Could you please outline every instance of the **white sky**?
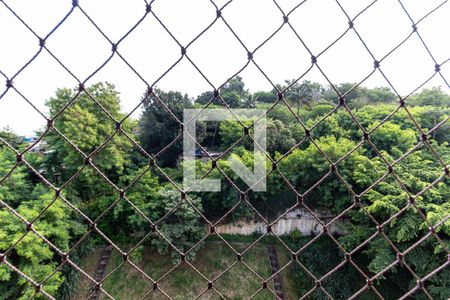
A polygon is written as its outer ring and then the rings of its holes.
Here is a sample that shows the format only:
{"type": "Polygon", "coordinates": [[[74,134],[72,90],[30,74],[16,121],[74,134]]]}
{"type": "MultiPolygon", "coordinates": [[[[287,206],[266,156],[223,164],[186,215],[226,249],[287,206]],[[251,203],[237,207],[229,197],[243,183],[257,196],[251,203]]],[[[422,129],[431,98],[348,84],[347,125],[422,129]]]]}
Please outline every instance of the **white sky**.
{"type": "MultiPolygon", "coordinates": [[[[77,8],[62,25],[47,41],[46,46],[82,81],[104,62],[111,53],[111,46],[77,8]]],[[[151,84],[180,57],[180,49],[151,14],[119,45],[118,50],[137,71],[151,84]]],[[[218,20],[207,32],[188,48],[187,53],[214,85],[218,86],[235,73],[247,62],[247,53],[224,24],[222,20],[218,20]]],[[[376,57],[381,58],[411,32],[411,23],[396,0],[380,0],[355,20],[355,27],[376,57]]],[[[309,0],[290,15],[289,20],[313,53],[319,53],[348,28],[347,19],[334,0],[309,0]]],[[[223,10],[223,16],[249,49],[253,50],[282,24],[282,16],[272,0],[235,0],[223,10]]],[[[285,27],[254,55],[254,59],[274,83],[281,83],[285,80],[299,77],[310,65],[310,56],[289,27],[285,27]]],[[[179,41],[185,45],[214,20],[217,12],[209,0],[156,0],[152,9],[179,41]]],[[[381,68],[400,94],[408,94],[434,72],[434,64],[417,36],[413,35],[411,39],[381,63],[381,68]]],[[[58,87],[75,87],[77,83],[45,50],[14,80],[14,86],[39,109],[46,113],[45,100],[52,96],[58,87]]],[[[353,31],[349,31],[345,36],[318,59],[318,63],[332,82],[358,82],[373,69],[373,61],[353,31]]],[[[37,38],[0,3],[0,70],[11,78],[39,49],[37,38]]],[[[80,5],[112,41],[118,41],[145,13],[144,0],[79,0],[80,5]]],[[[71,1],[43,0],[4,0],[39,36],[45,36],[71,8],[71,1]]],[[[104,68],[88,81],[88,85],[100,81],[110,81],[121,93],[122,109],[127,112],[136,106],[145,88],[144,84],[116,55],[104,68]]],[[[46,122],[12,89],[0,101],[0,128],[9,125],[19,134],[30,135],[46,122]]],[[[418,25],[419,31],[439,64],[450,58],[450,3],[447,3],[418,25]]],[[[212,88],[185,58],[156,85],[160,88],[178,90],[194,96],[212,88]]],[[[254,65],[250,64],[241,74],[250,91],[271,90],[271,86],[254,65]]],[[[414,21],[419,19],[443,1],[403,0],[414,21]]],[[[363,0],[339,0],[351,18],[372,1],[363,0]]],[[[364,85],[370,87],[388,85],[377,71],[364,85]]],[[[324,77],[315,68],[304,78],[326,84],[324,77]]],[[[277,0],[286,13],[301,0],[277,0]]],[[[448,88],[440,77],[436,76],[426,87],[441,86],[448,92],[448,88]]],[[[450,62],[442,67],[442,74],[450,81],[450,62]]],[[[218,7],[227,1],[215,0],[218,7]]],[[[2,84],[0,94],[5,90],[2,84]]]]}

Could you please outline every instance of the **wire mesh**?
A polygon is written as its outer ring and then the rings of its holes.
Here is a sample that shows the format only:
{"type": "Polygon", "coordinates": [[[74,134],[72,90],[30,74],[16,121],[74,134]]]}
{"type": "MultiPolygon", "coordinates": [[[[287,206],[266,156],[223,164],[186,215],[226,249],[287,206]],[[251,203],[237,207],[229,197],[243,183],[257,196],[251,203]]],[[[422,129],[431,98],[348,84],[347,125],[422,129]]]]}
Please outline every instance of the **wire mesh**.
{"type": "MultiPolygon", "coordinates": [[[[262,286],[249,298],[255,298],[262,290],[268,290],[276,299],[281,298],[268,283],[291,264],[297,265],[308,274],[315,283],[314,287],[300,298],[307,298],[318,289],[329,298],[334,299],[322,283],[345,264],[349,263],[364,277],[366,284],[353,295],[351,299],[361,296],[366,290],[370,290],[379,298],[384,299],[373,283],[397,265],[403,265],[418,283],[400,298],[406,299],[419,290],[428,298],[433,299],[424,283],[450,265],[450,253],[447,245],[436,232],[437,228],[450,219],[450,214],[433,225],[414,200],[449,176],[449,167],[429,141],[430,136],[448,121],[448,116],[429,131],[424,131],[408,107],[408,98],[435,77],[439,77],[450,86],[441,69],[450,59],[438,62],[420,33],[420,24],[448,3],[444,1],[417,20],[413,19],[403,3],[399,0],[398,4],[411,23],[411,32],[382,57],[376,57],[367,45],[355,24],[378,1],[375,0],[351,17],[339,0],[335,0],[348,22],[348,28],[319,53],[312,52],[290,20],[290,16],[297,10],[301,10],[307,0],[301,1],[289,11],[284,11],[278,0],[272,0],[281,24],[256,48],[249,48],[238,35],[239,29],[231,26],[222,13],[235,0],[231,0],[219,7],[213,0],[209,3],[216,10],[216,18],[187,44],[182,44],[166,25],[164,21],[153,8],[156,1],[143,1],[141,18],[117,41],[112,40],[83,8],[83,4],[73,0],[71,8],[55,27],[44,36],[40,36],[10,5],[9,1],[1,0],[1,4],[36,38],[39,49],[14,75],[8,76],[0,70],[7,86],[0,95],[0,100],[12,90],[19,94],[34,110],[47,120],[47,126],[38,139],[21,152],[4,139],[0,141],[16,154],[16,164],[0,181],[0,185],[7,180],[18,166],[26,166],[37,178],[54,192],[54,197],[38,215],[28,220],[0,198],[0,204],[24,224],[27,231],[0,255],[0,263],[16,273],[35,287],[36,293],[54,300],[54,295],[46,291],[46,282],[65,265],[70,265],[90,281],[94,288],[89,298],[100,291],[104,297],[115,299],[101,284],[124,264],[128,264],[151,284],[152,288],[147,291],[143,298],[158,290],[165,298],[174,299],[161,288],[160,282],[182,263],[189,265],[206,283],[202,292],[194,298],[200,298],[211,289],[221,298],[226,298],[217,287],[220,278],[236,264],[242,264],[260,280],[262,286]],[[158,163],[158,158],[182,137],[181,133],[155,155],[148,154],[135,139],[121,125],[150,97],[159,102],[176,121],[181,129],[184,125],[155,92],[155,86],[182,61],[187,61],[209,85],[214,95],[204,107],[205,109],[218,99],[233,115],[233,109],[222,97],[221,90],[231,79],[240,74],[252,63],[277,92],[277,100],[267,109],[266,116],[278,105],[285,105],[303,129],[305,136],[289,151],[276,159],[267,154],[267,159],[273,167],[265,176],[275,173],[281,176],[287,188],[295,194],[298,202],[274,220],[269,221],[249,202],[247,196],[251,189],[240,189],[220,166],[214,162],[211,170],[215,168],[241,196],[239,202],[217,221],[210,220],[190,202],[187,191],[177,184],[158,163]],[[171,211],[157,221],[151,220],[127,198],[127,192],[141,177],[143,173],[122,189],[108,178],[92,159],[101,151],[119,134],[124,137],[148,159],[150,168],[160,173],[180,193],[180,201],[171,211]],[[103,217],[122,201],[128,202],[149,224],[151,231],[165,240],[180,257],[180,262],[158,278],[152,278],[136,264],[129,260],[130,256],[148,235],[127,251],[121,248],[96,226],[103,217]],[[71,16],[76,11],[81,13],[95,28],[99,35],[111,45],[111,54],[87,78],[79,78],[53,53],[46,43],[71,16]],[[39,110],[14,84],[14,80],[43,52],[47,52],[78,84],[78,91],[51,119],[39,110]],[[148,82],[121,53],[120,48],[122,42],[147,18],[155,19],[180,49],[179,58],[153,82],[148,82]],[[247,53],[247,61],[227,81],[216,87],[202,71],[189,53],[191,46],[217,22],[222,22],[247,53]],[[113,57],[118,57],[147,86],[147,96],[128,114],[119,118],[114,116],[86,89],[85,84],[109,63],[113,57]],[[310,55],[311,65],[294,81],[284,88],[280,89],[258,63],[255,56],[282,28],[289,28],[310,55]],[[83,92],[115,125],[115,131],[90,153],[84,152],[57,128],[56,122],[83,92]],[[346,35],[355,35],[373,60],[373,69],[352,88],[343,93],[330,81],[321,65],[321,56],[346,35]],[[429,77],[406,96],[400,95],[383,70],[385,59],[414,36],[418,37],[432,60],[429,77]],[[308,127],[283,96],[291,87],[307,76],[314,66],[336,93],[337,106],[312,126],[308,127]],[[346,97],[375,73],[381,75],[398,97],[398,108],[369,131],[362,125],[346,102],[346,97]],[[65,140],[84,159],[84,165],[68,180],[57,185],[43,175],[24,156],[46,137],[49,132],[55,133],[65,140]],[[32,226],[54,203],[58,198],[67,205],[89,225],[89,231],[65,253],[32,226]],[[116,200],[94,220],[66,199],[62,191],[88,167],[106,181],[117,196],[116,200]],[[300,193],[277,167],[295,148],[307,142],[312,143],[329,164],[330,170],[305,192],[300,193]],[[339,109],[343,109],[363,134],[363,139],[345,155],[334,161],[323,150],[311,132],[339,109]],[[383,154],[371,140],[372,133],[401,110],[405,111],[421,138],[419,144],[392,162],[384,158],[383,154]],[[31,231],[61,257],[60,265],[42,281],[37,281],[12,264],[8,256],[14,249],[31,231]],[[184,252],[176,247],[159,229],[165,218],[184,202],[190,204],[211,230],[190,249],[184,252]],[[123,255],[123,262],[111,272],[99,280],[94,278],[72,260],[71,255],[87,236],[93,232],[101,236],[107,245],[123,255]],[[361,193],[356,193],[340,173],[338,165],[359,148],[363,143],[367,143],[386,166],[386,173],[361,193]],[[266,232],[240,253],[214,229],[241,204],[247,205],[267,226],[266,232]],[[420,146],[426,147],[433,155],[442,168],[442,174],[429,185],[415,194],[408,190],[394,168],[420,146]],[[326,223],[302,200],[331,175],[336,176],[352,197],[353,204],[326,223]],[[300,206],[307,210],[322,227],[321,232],[299,250],[293,250],[272,231],[272,227],[290,211],[300,206]],[[361,198],[388,176],[392,176],[409,198],[408,204],[384,222],[379,222],[361,202],[361,198]],[[241,258],[267,235],[274,236],[291,254],[292,260],[268,278],[263,278],[241,258]],[[235,255],[235,262],[213,278],[206,276],[189,261],[188,254],[212,235],[218,236],[235,255]],[[353,208],[360,208],[373,223],[377,232],[349,253],[329,230],[335,221],[353,208]],[[345,260],[321,277],[317,277],[296,258],[311,244],[322,236],[330,237],[344,255],[345,260]],[[428,233],[404,251],[400,251],[384,232],[384,227],[411,207],[428,226],[428,233]],[[353,261],[353,254],[377,237],[382,237],[391,247],[397,257],[395,261],[378,273],[370,276],[353,261]],[[434,238],[445,250],[449,259],[427,275],[419,277],[403,258],[428,238],[434,238]]],[[[229,153],[245,137],[253,139],[247,128],[246,134],[219,157],[211,157],[199,142],[197,146],[206,152],[211,161],[217,162],[229,153]]],[[[237,120],[244,129],[245,125],[236,116],[237,120]]]]}

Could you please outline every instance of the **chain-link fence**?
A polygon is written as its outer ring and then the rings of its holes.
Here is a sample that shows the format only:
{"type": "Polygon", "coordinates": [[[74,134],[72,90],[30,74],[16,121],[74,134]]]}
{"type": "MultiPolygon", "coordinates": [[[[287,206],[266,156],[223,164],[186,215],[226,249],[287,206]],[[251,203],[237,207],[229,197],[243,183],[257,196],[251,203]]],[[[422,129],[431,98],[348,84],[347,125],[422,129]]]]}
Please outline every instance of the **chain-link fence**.
{"type": "MultiPolygon", "coordinates": [[[[11,2],[2,0],[0,4],[34,36],[40,48],[18,71],[11,75],[0,72],[7,85],[0,95],[0,100],[9,93],[15,92],[47,121],[47,125],[37,140],[24,149],[17,149],[4,138],[0,138],[1,143],[16,155],[16,162],[0,180],[0,186],[8,181],[20,166],[24,166],[42,183],[53,191],[54,197],[32,218],[23,215],[6,199],[0,199],[3,209],[22,222],[26,230],[1,252],[0,259],[1,265],[19,276],[22,285],[26,282],[35,288],[35,292],[28,297],[44,296],[54,300],[55,293],[46,289],[46,283],[67,265],[91,283],[88,298],[102,297],[116,299],[115,295],[103,287],[102,283],[116,274],[122,265],[127,265],[147,281],[149,288],[145,288],[142,299],[158,293],[158,298],[175,299],[175,295],[166,292],[161,282],[181,265],[188,265],[205,283],[200,293],[192,297],[201,298],[211,292],[218,298],[228,298],[220,286],[220,280],[236,265],[241,265],[260,282],[259,288],[250,294],[248,298],[258,298],[261,293],[267,293],[277,299],[283,298],[271,282],[290,267],[297,266],[315,285],[300,297],[305,298],[311,297],[318,291],[326,298],[337,298],[326,288],[325,281],[347,265],[351,265],[365,281],[350,298],[363,297],[368,290],[375,298],[386,298],[376,283],[394,268],[401,267],[415,282],[400,298],[407,299],[419,293],[426,298],[433,299],[426,283],[449,267],[450,259],[448,236],[439,231],[450,219],[448,214],[432,222],[428,220],[422,206],[416,203],[419,198],[449,177],[448,163],[430,141],[432,135],[448,122],[449,116],[442,119],[431,129],[425,131],[409,108],[408,99],[434,78],[440,78],[448,88],[449,84],[441,70],[450,60],[437,61],[420,32],[420,24],[448,4],[445,0],[419,18],[414,20],[401,0],[398,4],[411,23],[410,32],[382,57],[375,56],[358,30],[357,22],[378,0],[373,1],[356,14],[349,14],[339,0],[335,0],[341,10],[335,13],[343,14],[348,20],[348,28],[319,53],[312,52],[295,26],[290,23],[290,16],[296,11],[301,10],[306,1],[301,1],[289,11],[283,10],[279,0],[274,0],[273,14],[279,17],[279,26],[257,47],[249,48],[239,36],[239,28],[233,28],[223,14],[233,0],[219,7],[213,0],[209,3],[216,11],[216,18],[187,44],[182,44],[166,25],[154,7],[154,1],[142,2],[142,17],[119,40],[112,40],[88,13],[83,9],[83,2],[73,0],[71,8],[55,27],[44,36],[37,34],[27,20],[15,11],[11,2]],[[252,64],[276,90],[276,99],[261,118],[280,105],[286,106],[304,132],[304,137],[288,152],[275,158],[267,153],[267,159],[271,166],[265,177],[275,174],[280,177],[287,190],[295,196],[296,202],[284,212],[270,220],[263,215],[248,198],[252,188],[244,189],[236,184],[226,171],[221,168],[219,161],[229,154],[245,137],[252,140],[251,127],[234,115],[242,128],[243,136],[219,156],[212,157],[201,144],[197,142],[197,147],[203,150],[211,161],[211,169],[203,177],[215,169],[239,195],[239,200],[226,213],[216,220],[211,220],[190,201],[190,188],[185,189],[174,180],[158,161],[163,154],[182,138],[182,130],[190,120],[180,120],[171,110],[155,91],[155,86],[181,62],[188,62],[209,85],[213,95],[204,108],[218,102],[233,114],[233,109],[222,97],[221,90],[229,81],[219,86],[213,85],[188,51],[217,22],[222,22],[247,53],[247,61],[231,76],[231,80],[252,64]],[[95,158],[117,135],[132,144],[148,162],[148,168],[156,172],[178,191],[179,201],[161,219],[153,220],[127,197],[128,192],[144,175],[137,176],[126,187],[121,187],[107,176],[95,162],[95,158]],[[74,12],[78,12],[94,26],[99,38],[107,40],[111,47],[111,54],[94,72],[85,78],[78,78],[46,44],[74,12]],[[44,51],[78,83],[78,90],[51,118],[42,112],[15,86],[14,81],[44,51]],[[148,18],[157,21],[171,39],[178,45],[180,52],[179,58],[153,82],[148,82],[121,53],[121,43],[148,18]],[[126,116],[117,116],[108,111],[95,95],[89,92],[85,84],[111,61],[113,57],[119,58],[147,87],[146,97],[126,116]],[[281,30],[286,28],[291,31],[309,54],[310,66],[294,81],[282,88],[276,84],[258,63],[257,54],[281,30]],[[91,152],[86,153],[57,127],[57,121],[77,100],[81,94],[86,95],[105,116],[115,124],[115,131],[91,152]],[[373,60],[373,69],[353,87],[343,93],[328,78],[321,64],[321,56],[347,35],[355,35],[373,60]],[[180,132],[176,138],[153,154],[148,153],[136,139],[123,125],[133,112],[142,106],[149,98],[163,106],[178,125],[180,132]],[[406,96],[399,94],[383,69],[383,65],[388,58],[412,38],[418,38],[434,63],[429,69],[429,77],[406,96]],[[336,94],[336,105],[312,126],[308,126],[289,101],[285,100],[285,93],[294,85],[304,79],[315,66],[336,94]],[[369,130],[362,124],[346,101],[346,97],[375,74],[381,75],[398,98],[396,109],[369,130]],[[49,178],[25,157],[38,143],[44,140],[51,133],[57,135],[73,148],[83,160],[83,165],[67,180],[62,183],[49,178]],[[61,250],[55,243],[33,226],[56,202],[60,200],[74,211],[78,218],[88,224],[89,230],[66,251],[61,250]],[[96,218],[91,218],[69,200],[65,190],[87,168],[105,180],[116,197],[96,218]],[[307,143],[313,145],[330,167],[323,177],[303,192],[299,192],[278,166],[296,149],[307,143]],[[339,110],[346,113],[357,130],[362,133],[362,139],[343,156],[335,160],[324,150],[312,132],[339,110]],[[119,204],[125,202],[148,223],[149,232],[127,250],[113,240],[96,225],[119,204]],[[384,154],[371,139],[371,134],[401,112],[405,112],[421,140],[394,160],[386,159],[384,154]],[[183,204],[189,204],[207,227],[209,231],[189,249],[180,249],[160,229],[160,225],[183,204]],[[23,270],[13,264],[13,254],[17,245],[25,241],[31,234],[35,235],[55,253],[60,257],[57,267],[44,275],[44,279],[33,278],[28,270],[23,270]],[[385,166],[384,173],[361,192],[356,192],[340,170],[340,165],[364,144],[368,145],[385,166]],[[239,250],[215,229],[241,205],[248,207],[266,226],[265,232],[239,250]],[[84,269],[79,262],[71,258],[79,245],[92,233],[98,234],[108,247],[105,251],[120,253],[122,260],[119,265],[100,277],[96,277],[84,269]],[[412,192],[396,170],[397,166],[419,148],[428,150],[442,170],[440,175],[418,192],[412,192]],[[142,267],[130,259],[134,251],[151,235],[157,235],[166,242],[173,253],[177,253],[180,258],[173,267],[159,275],[150,276],[142,267]],[[291,211],[299,208],[308,211],[320,226],[319,233],[298,249],[293,249],[284,239],[273,232],[273,226],[291,211]],[[331,176],[337,177],[352,199],[351,205],[324,221],[306,200],[311,193],[331,176]],[[388,177],[392,178],[407,196],[407,204],[384,220],[374,217],[361,200],[388,177]],[[210,237],[215,237],[233,253],[234,262],[215,275],[207,274],[192,262],[189,254],[210,237]],[[342,219],[350,210],[361,210],[374,228],[373,234],[363,240],[353,249],[347,249],[330,229],[338,219],[342,219]],[[299,257],[314,242],[323,237],[329,238],[342,254],[343,260],[320,277],[310,271],[299,257]],[[268,277],[263,277],[246,261],[245,256],[269,235],[275,243],[289,254],[290,259],[272,271],[268,277]],[[423,236],[419,236],[408,248],[400,250],[385,232],[386,228],[411,208],[428,228],[423,236]],[[372,273],[355,261],[355,255],[370,243],[379,238],[388,244],[395,257],[389,265],[385,266],[378,272],[372,273]],[[436,243],[441,255],[445,253],[445,260],[426,274],[419,275],[420,266],[410,265],[405,257],[430,238],[436,243]]],[[[447,197],[442,203],[449,202],[447,197]]]]}

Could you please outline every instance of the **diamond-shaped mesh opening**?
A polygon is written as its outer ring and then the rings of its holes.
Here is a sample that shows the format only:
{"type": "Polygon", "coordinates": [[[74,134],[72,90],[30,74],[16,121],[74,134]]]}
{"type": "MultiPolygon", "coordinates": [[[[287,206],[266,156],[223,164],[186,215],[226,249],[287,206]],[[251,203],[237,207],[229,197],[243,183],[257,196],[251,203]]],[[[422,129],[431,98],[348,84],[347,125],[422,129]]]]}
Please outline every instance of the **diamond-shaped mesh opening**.
{"type": "Polygon", "coordinates": [[[269,78],[274,78],[274,74],[276,74],[277,69],[281,66],[286,69],[286,74],[287,78],[296,78],[310,68],[311,64],[308,58],[310,56],[307,51],[297,39],[295,35],[288,27],[285,26],[279,31],[259,49],[255,53],[254,58],[259,67],[264,70],[269,78]],[[295,48],[283,47],[284,41],[292,41],[296,46],[295,48]],[[269,59],[275,55],[275,54],[280,56],[276,61],[269,59]]]}
{"type": "Polygon", "coordinates": [[[48,47],[58,60],[67,67],[70,72],[82,80],[86,78],[100,66],[108,58],[111,48],[107,40],[98,35],[95,28],[80,10],[75,9],[71,15],[67,18],[48,40],[48,47]],[[88,44],[95,40],[102,43],[94,54],[89,48],[83,46],[84,42],[88,44]],[[83,60],[83,64],[87,67],[82,67],[71,60],[70,56],[76,56],[83,60]],[[71,35],[71,39],[67,40],[67,35],[71,35]],[[77,39],[81,43],[76,42],[77,39]]]}
{"type": "MultiPolygon", "coordinates": [[[[317,13],[322,10],[320,4],[308,1],[304,3],[297,9],[292,12],[289,19],[289,24],[295,29],[298,34],[310,48],[312,52],[317,53],[322,51],[338,38],[342,34],[347,30],[346,17],[339,12],[339,6],[333,1],[326,1],[326,5],[330,8],[326,13],[317,13]],[[316,26],[320,28],[317,33],[323,37],[319,40],[314,38],[314,31],[307,30],[308,26],[316,26]]],[[[292,8],[285,8],[284,12],[289,13],[292,8]]]]}
{"type": "Polygon", "coordinates": [[[449,288],[449,139],[448,52],[442,42],[446,13],[450,7],[445,1],[412,5],[408,3],[328,1],[327,9],[313,1],[283,2],[264,0],[256,6],[238,1],[160,1],[124,3],[81,3],[75,1],[53,5],[47,14],[36,14],[50,3],[19,5],[0,0],[1,37],[4,44],[0,52],[0,77],[7,83],[0,93],[1,125],[10,123],[32,137],[15,135],[9,127],[0,133],[0,298],[99,299],[388,299],[392,298],[443,299],[450,297],[449,288]],[[257,191],[234,171],[229,158],[237,158],[254,171],[255,119],[243,120],[234,110],[238,108],[262,108],[266,110],[259,118],[267,117],[265,164],[266,191],[257,191]],[[222,108],[231,112],[235,120],[197,122],[193,165],[183,158],[183,130],[190,125],[182,116],[185,108],[222,108]],[[221,193],[195,190],[202,178],[220,180],[221,193]],[[184,170],[197,166],[197,174],[191,186],[184,185],[184,170]]]}
{"type": "Polygon", "coordinates": [[[20,111],[30,120],[26,122],[22,122],[17,126],[22,130],[32,132],[38,127],[42,125],[45,121],[45,115],[37,109],[34,105],[35,101],[31,101],[26,95],[19,91],[12,89],[5,89],[4,94],[2,89],[2,102],[0,102],[0,108],[5,114],[2,118],[5,122],[3,126],[7,127],[6,124],[13,124],[13,120],[12,116],[16,111],[20,111]]]}
{"type": "Polygon", "coordinates": [[[413,36],[408,40],[394,52],[382,62],[382,64],[389,79],[394,86],[398,86],[398,82],[400,81],[402,76],[405,76],[405,67],[408,63],[409,58],[414,57],[421,62],[414,66],[415,72],[416,75],[412,76],[408,90],[397,90],[398,93],[405,94],[412,90],[424,82],[429,76],[433,74],[434,69],[426,67],[433,64],[433,61],[428,54],[426,50],[422,47],[420,39],[415,36],[413,36]],[[413,55],[411,52],[411,48],[418,49],[413,55]],[[417,70],[424,70],[421,72],[416,74],[417,70]]]}
{"type": "Polygon", "coordinates": [[[223,22],[218,21],[206,32],[194,43],[188,48],[187,53],[188,57],[195,63],[209,81],[215,86],[220,86],[224,83],[244,66],[247,62],[246,52],[227,27],[223,22]],[[221,60],[222,59],[226,60],[229,57],[237,57],[230,63],[224,65],[221,60]],[[202,56],[198,53],[204,53],[208,49],[216,49],[206,57],[202,56]],[[226,43],[227,47],[215,47],[223,43],[226,43]],[[218,68],[224,71],[220,73],[213,72],[218,68]]]}
{"type": "MultiPolygon", "coordinates": [[[[399,43],[399,37],[405,37],[411,32],[410,22],[407,16],[403,14],[401,6],[397,3],[386,1],[382,1],[373,4],[355,23],[357,27],[358,31],[363,37],[368,47],[376,57],[381,57],[387,53],[399,43]],[[383,22],[375,26],[370,22],[370,18],[375,15],[379,15],[384,10],[389,10],[393,12],[398,13],[398,17],[394,19],[388,18],[383,22]],[[379,43],[375,42],[380,36],[384,36],[384,43],[379,43]]],[[[351,17],[355,16],[357,13],[352,13],[351,17]]],[[[349,5],[343,4],[344,8],[349,5]]]]}
{"type": "Polygon", "coordinates": [[[20,23],[14,15],[10,14],[7,8],[3,7],[0,11],[3,20],[8,21],[10,30],[12,31],[6,30],[6,27],[2,28],[2,35],[7,39],[11,41],[11,43],[7,43],[2,49],[2,57],[1,61],[2,65],[2,72],[17,72],[17,69],[21,67],[24,63],[27,60],[34,55],[37,50],[38,45],[37,44],[32,33],[23,26],[20,23]],[[20,59],[15,62],[7,59],[12,55],[16,55],[20,59]]]}

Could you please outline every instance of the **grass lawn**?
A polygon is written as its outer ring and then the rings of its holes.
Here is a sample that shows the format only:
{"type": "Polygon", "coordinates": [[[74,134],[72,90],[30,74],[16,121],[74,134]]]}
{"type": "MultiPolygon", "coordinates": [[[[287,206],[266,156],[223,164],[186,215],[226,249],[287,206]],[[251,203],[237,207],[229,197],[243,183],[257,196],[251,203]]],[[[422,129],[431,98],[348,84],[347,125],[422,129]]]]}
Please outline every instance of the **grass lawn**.
{"type": "MultiPolygon", "coordinates": [[[[192,268],[194,267],[206,277],[214,281],[213,286],[227,299],[247,299],[259,290],[262,286],[262,282],[258,275],[267,279],[271,274],[266,245],[256,245],[242,256],[242,262],[237,263],[216,280],[213,280],[227,268],[236,262],[236,256],[225,243],[218,241],[207,241],[198,253],[195,260],[191,262],[193,267],[184,262],[165,276],[170,269],[175,268],[170,256],[163,256],[149,249],[144,249],[141,261],[133,261],[149,276],[156,280],[162,278],[159,284],[160,288],[173,298],[178,300],[185,299],[193,299],[208,287],[208,281],[192,268]],[[249,268],[253,269],[256,274],[252,273],[249,268]]],[[[116,269],[104,282],[103,288],[116,299],[140,299],[148,292],[152,290],[152,284],[137,270],[127,262],[123,262],[122,258],[115,250],[109,262],[106,274],[116,269]]],[[[271,291],[263,290],[253,298],[262,300],[275,298],[271,291]]],[[[222,299],[215,291],[209,290],[199,299],[222,299]]],[[[245,243],[230,242],[236,251],[242,251],[249,245],[245,243]]],[[[158,290],[148,295],[146,299],[162,299],[166,298],[158,290]]],[[[273,290],[273,284],[271,280],[268,285],[273,290]]]]}
{"type": "Polygon", "coordinates": [[[290,276],[291,272],[295,272],[294,268],[294,264],[291,260],[291,256],[284,246],[278,243],[275,247],[277,252],[280,268],[286,267],[280,272],[282,279],[283,291],[285,299],[299,299],[301,295],[296,291],[296,284],[294,281],[294,277],[290,276]]]}
{"type": "MultiPolygon", "coordinates": [[[[275,299],[274,294],[266,289],[262,289],[262,281],[271,276],[270,266],[268,258],[267,245],[271,244],[275,245],[280,266],[284,299],[297,299],[303,294],[299,289],[307,291],[314,286],[309,279],[299,285],[298,277],[294,276],[294,272],[298,272],[287,249],[279,242],[273,239],[262,240],[242,255],[242,262],[237,262],[236,254],[222,241],[218,239],[212,239],[205,242],[198,252],[194,260],[189,260],[191,265],[185,262],[175,266],[170,255],[162,255],[149,248],[143,249],[142,254],[139,258],[131,256],[129,260],[140,268],[145,274],[134,268],[130,262],[124,261],[120,253],[114,250],[108,264],[106,271],[107,276],[103,284],[103,289],[116,299],[126,300],[141,299],[167,299],[160,290],[153,291],[153,285],[146,275],[158,282],[158,286],[174,300],[195,299],[199,294],[203,295],[198,299],[223,299],[220,295],[231,300],[248,299],[253,295],[253,299],[264,300],[275,299]],[[213,281],[213,287],[218,291],[208,290],[208,280],[213,281]]],[[[238,236],[225,237],[236,252],[242,253],[254,241],[252,237],[238,236]]],[[[88,274],[93,275],[103,247],[99,246],[83,261],[82,267],[88,274]]],[[[71,299],[76,300],[86,299],[89,291],[89,281],[81,276],[80,284],[76,295],[71,299]]],[[[377,287],[381,291],[385,291],[386,299],[392,299],[391,295],[397,295],[390,286],[385,285],[377,287]]],[[[361,299],[376,299],[370,294],[361,295],[361,299]]],[[[273,282],[271,279],[268,283],[269,288],[273,290],[273,282]]],[[[108,299],[106,295],[101,295],[100,299],[108,299]]],[[[121,245],[121,249],[128,249],[126,245],[121,245]]],[[[323,296],[320,292],[314,296],[323,296]]]]}

